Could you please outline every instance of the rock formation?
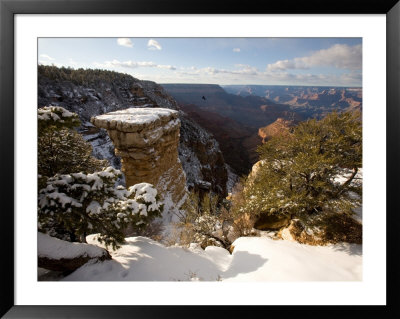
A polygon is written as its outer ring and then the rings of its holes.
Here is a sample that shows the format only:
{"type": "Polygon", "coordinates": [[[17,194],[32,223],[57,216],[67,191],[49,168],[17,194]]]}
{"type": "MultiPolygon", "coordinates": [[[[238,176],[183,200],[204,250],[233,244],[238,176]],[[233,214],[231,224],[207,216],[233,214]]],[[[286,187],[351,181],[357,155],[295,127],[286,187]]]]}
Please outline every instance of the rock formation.
{"type": "Polygon", "coordinates": [[[169,197],[176,208],[179,208],[185,196],[185,191],[186,179],[178,156],[178,152],[180,125],[179,115],[178,111],[162,108],[129,108],[129,109],[112,112],[97,116],[92,118],[91,121],[97,127],[106,129],[115,147],[115,154],[121,157],[122,167],[125,177],[127,187],[131,186],[138,183],[145,182],[153,184],[164,199],[169,197]]]}
{"type": "Polygon", "coordinates": [[[258,217],[254,224],[254,228],[256,229],[263,230],[273,230],[288,226],[290,222],[291,218],[290,216],[281,216],[272,214],[262,213],[258,217]]]}
{"type": "Polygon", "coordinates": [[[70,273],[90,261],[95,262],[110,260],[113,259],[107,250],[98,246],[84,243],[79,243],[75,242],[73,243],[55,238],[43,233],[38,232],[37,238],[38,242],[38,267],[53,271],[56,271],[66,273],[70,273]]]}
{"type": "Polygon", "coordinates": [[[93,155],[100,159],[107,159],[114,168],[121,169],[121,162],[119,157],[115,155],[113,143],[105,130],[95,127],[89,122],[91,118],[101,114],[122,110],[133,107],[144,107],[149,108],[160,107],[179,111],[179,118],[181,122],[180,132],[179,157],[186,175],[187,187],[196,191],[206,183],[210,184],[210,190],[222,197],[227,196],[227,185],[229,173],[229,186],[236,178],[235,174],[226,165],[218,143],[213,136],[180,110],[175,100],[157,83],[149,81],[142,81],[126,74],[102,70],[68,70],[50,66],[38,65],[38,107],[49,105],[58,105],[78,114],[82,123],[79,131],[93,147],[93,155]]]}
{"type": "Polygon", "coordinates": [[[258,135],[262,138],[262,142],[264,143],[268,140],[275,136],[284,135],[285,135],[289,134],[290,130],[297,124],[297,122],[292,120],[287,120],[283,118],[278,118],[274,123],[270,124],[267,126],[259,128],[258,133],[258,135]]]}
{"type": "MultiPolygon", "coordinates": [[[[279,229],[288,225],[289,225],[291,218],[290,216],[282,216],[263,212],[253,220],[253,228],[260,230],[274,230],[279,229]]],[[[254,164],[250,173],[248,176],[248,181],[250,182],[254,181],[265,163],[263,159],[254,164]]],[[[245,216],[249,221],[251,217],[249,215],[245,216]]]]}

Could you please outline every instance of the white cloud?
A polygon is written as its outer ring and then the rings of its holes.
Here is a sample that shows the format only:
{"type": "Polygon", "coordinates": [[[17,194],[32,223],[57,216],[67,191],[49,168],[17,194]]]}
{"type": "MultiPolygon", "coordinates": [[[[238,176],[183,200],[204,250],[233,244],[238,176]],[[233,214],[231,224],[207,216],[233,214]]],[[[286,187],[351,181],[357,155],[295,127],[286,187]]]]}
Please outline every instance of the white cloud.
{"type": "Polygon", "coordinates": [[[191,71],[190,68],[185,68],[185,71],[178,71],[173,73],[163,74],[159,73],[153,74],[140,74],[135,72],[134,76],[143,79],[154,81],[158,83],[203,83],[207,84],[214,83],[223,85],[226,84],[245,84],[247,83],[265,85],[299,85],[322,86],[361,86],[361,73],[355,72],[336,75],[337,74],[294,74],[286,72],[267,72],[249,73],[245,70],[230,71],[211,67],[204,68],[191,71]]]}
{"type": "Polygon", "coordinates": [[[145,67],[156,68],[172,70],[176,70],[176,67],[171,65],[160,65],[150,61],[130,61],[132,60],[124,61],[120,61],[115,59],[111,61],[105,61],[104,63],[100,63],[94,62],[95,67],[108,68],[134,68],[145,67]]]}
{"type": "Polygon", "coordinates": [[[130,64],[135,66],[132,67],[156,67],[157,65],[153,62],[149,62],[145,61],[141,62],[140,61],[138,62],[126,61],[128,62],[122,62],[125,63],[130,64]],[[135,64],[137,65],[134,65],[135,64]]]}
{"type": "Polygon", "coordinates": [[[162,49],[161,45],[155,40],[151,39],[149,40],[147,45],[148,49],[153,50],[160,50],[162,49]]]}
{"type": "Polygon", "coordinates": [[[351,46],[344,44],[336,44],[329,48],[317,51],[308,56],[295,58],[291,60],[280,60],[272,64],[267,64],[267,71],[282,71],[290,69],[309,69],[313,67],[324,66],[331,66],[339,69],[360,70],[362,66],[362,48],[361,44],[353,46],[351,46]]]}
{"type": "MultiPolygon", "coordinates": [[[[333,86],[361,86],[362,76],[361,72],[353,71],[349,73],[337,74],[315,74],[309,73],[295,74],[284,71],[279,72],[273,71],[261,71],[252,66],[244,64],[236,64],[233,70],[220,69],[213,67],[206,67],[199,69],[191,68],[187,68],[183,71],[176,72],[176,79],[183,83],[186,81],[195,81],[199,83],[241,84],[246,83],[272,85],[307,85],[318,86],[322,85],[333,86]]],[[[172,79],[168,82],[174,82],[172,79]]]]}
{"type": "Polygon", "coordinates": [[[262,76],[272,84],[295,85],[308,85],[319,86],[323,85],[330,86],[360,86],[362,82],[362,74],[358,72],[345,73],[341,74],[313,74],[309,73],[303,74],[295,74],[284,72],[265,72],[262,76]]]}
{"type": "Polygon", "coordinates": [[[239,52],[242,50],[239,48],[235,48],[234,47],[233,52],[239,52]]]}
{"type": "Polygon", "coordinates": [[[179,67],[180,70],[185,71],[197,71],[198,69],[198,68],[194,66],[189,66],[191,67],[179,67]]]}
{"type": "Polygon", "coordinates": [[[237,74],[245,74],[258,75],[262,73],[255,67],[245,64],[236,64],[235,67],[240,69],[238,70],[236,70],[232,73],[237,74]]]}
{"type": "Polygon", "coordinates": [[[55,59],[46,54],[40,54],[40,57],[51,61],[54,61],[55,59]]]}
{"type": "Polygon", "coordinates": [[[118,38],[117,41],[118,45],[130,48],[134,47],[133,46],[133,44],[131,40],[129,39],[131,38],[118,38]]]}
{"type": "Polygon", "coordinates": [[[260,75],[261,73],[258,69],[249,65],[241,64],[236,64],[235,66],[237,69],[232,70],[220,69],[213,67],[206,67],[199,69],[191,67],[187,72],[182,72],[185,74],[192,75],[196,74],[205,75],[205,74],[212,75],[220,74],[243,75],[260,75]]]}
{"type": "Polygon", "coordinates": [[[141,79],[151,80],[162,83],[194,83],[244,84],[246,83],[270,85],[287,85],[336,86],[361,86],[362,80],[362,74],[360,70],[353,70],[339,74],[316,74],[311,72],[296,74],[283,70],[278,71],[276,70],[271,71],[267,70],[262,71],[253,66],[246,64],[237,64],[231,69],[224,69],[211,66],[200,68],[194,66],[188,67],[177,67],[170,65],[157,64],[151,61],[120,61],[116,59],[102,63],[95,63],[96,67],[116,70],[119,71],[123,70],[129,73],[129,70],[135,70],[133,75],[141,79]],[[174,72],[158,72],[150,74],[146,74],[144,68],[155,68],[174,72]],[[141,68],[143,73],[139,73],[141,68]]]}
{"type": "Polygon", "coordinates": [[[169,65],[157,65],[157,67],[163,69],[176,70],[176,67],[169,65]]]}

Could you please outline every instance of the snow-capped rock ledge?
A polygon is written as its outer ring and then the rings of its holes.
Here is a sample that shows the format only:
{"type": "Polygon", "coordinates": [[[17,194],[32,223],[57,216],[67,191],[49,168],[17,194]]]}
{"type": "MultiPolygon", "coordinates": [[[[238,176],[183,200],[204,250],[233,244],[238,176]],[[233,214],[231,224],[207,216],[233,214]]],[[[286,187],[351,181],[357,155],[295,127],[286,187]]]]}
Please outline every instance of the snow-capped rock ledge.
{"type": "Polygon", "coordinates": [[[163,108],[129,108],[129,109],[112,112],[97,116],[92,118],[91,121],[97,127],[106,129],[115,147],[115,154],[121,157],[122,169],[125,175],[126,183],[127,187],[144,182],[149,183],[154,185],[162,196],[170,198],[176,207],[180,203],[185,195],[186,179],[180,162],[178,156],[178,151],[180,124],[177,111],[163,108]]]}
{"type": "Polygon", "coordinates": [[[49,270],[58,271],[73,271],[80,267],[89,261],[99,261],[110,260],[111,256],[106,249],[94,245],[79,243],[73,243],[61,240],[42,233],[38,232],[38,266],[49,270]]]}
{"type": "MultiPolygon", "coordinates": [[[[109,130],[115,130],[123,132],[138,132],[143,130],[147,131],[159,128],[164,126],[172,120],[178,119],[178,111],[164,108],[130,108],[124,110],[116,111],[96,116],[97,117],[92,118],[92,122],[95,126],[109,130]]],[[[175,121],[177,126],[178,121],[180,120],[175,121]]]]}

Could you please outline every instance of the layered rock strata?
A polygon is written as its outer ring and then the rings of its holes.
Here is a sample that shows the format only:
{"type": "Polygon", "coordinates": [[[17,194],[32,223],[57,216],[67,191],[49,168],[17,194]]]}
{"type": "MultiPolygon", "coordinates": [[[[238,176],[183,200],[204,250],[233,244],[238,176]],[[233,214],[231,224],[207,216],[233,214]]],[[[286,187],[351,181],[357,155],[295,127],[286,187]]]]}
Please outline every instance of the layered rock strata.
{"type": "Polygon", "coordinates": [[[210,190],[222,197],[226,197],[228,176],[229,176],[229,191],[237,177],[232,171],[228,169],[218,143],[211,134],[195,122],[179,108],[177,103],[161,86],[154,82],[138,80],[130,75],[103,70],[72,70],[70,75],[56,67],[39,65],[38,70],[38,108],[48,105],[62,106],[66,109],[79,115],[82,125],[78,130],[93,147],[93,155],[100,159],[107,159],[114,168],[121,169],[121,158],[115,155],[115,148],[106,130],[95,127],[90,123],[90,119],[101,114],[127,109],[133,106],[150,108],[157,107],[179,110],[179,119],[181,120],[179,152],[179,158],[186,176],[186,184],[188,188],[199,191],[204,182],[212,184],[210,190]]]}
{"type": "Polygon", "coordinates": [[[159,193],[166,200],[168,196],[177,209],[181,205],[186,193],[186,179],[178,156],[178,152],[180,125],[179,115],[178,111],[164,108],[130,108],[124,110],[116,111],[93,117],[90,121],[97,127],[106,129],[115,147],[115,154],[121,157],[122,167],[126,182],[127,187],[143,182],[151,183],[155,186],[159,193]]]}

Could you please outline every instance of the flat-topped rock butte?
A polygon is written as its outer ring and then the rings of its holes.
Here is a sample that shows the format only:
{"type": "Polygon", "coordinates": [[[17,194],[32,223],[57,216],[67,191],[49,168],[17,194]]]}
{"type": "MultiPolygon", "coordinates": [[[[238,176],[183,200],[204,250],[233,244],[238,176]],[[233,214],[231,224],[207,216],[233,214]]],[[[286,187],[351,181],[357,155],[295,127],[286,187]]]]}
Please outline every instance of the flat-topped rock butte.
{"type": "Polygon", "coordinates": [[[178,155],[179,134],[180,128],[180,121],[178,117],[178,111],[164,108],[130,108],[128,109],[103,114],[92,118],[91,121],[97,127],[106,129],[115,147],[115,154],[121,157],[122,166],[122,170],[125,176],[127,187],[143,182],[151,183],[155,186],[161,196],[165,198],[169,196],[172,201],[178,209],[185,195],[186,187],[186,179],[178,155]]]}

